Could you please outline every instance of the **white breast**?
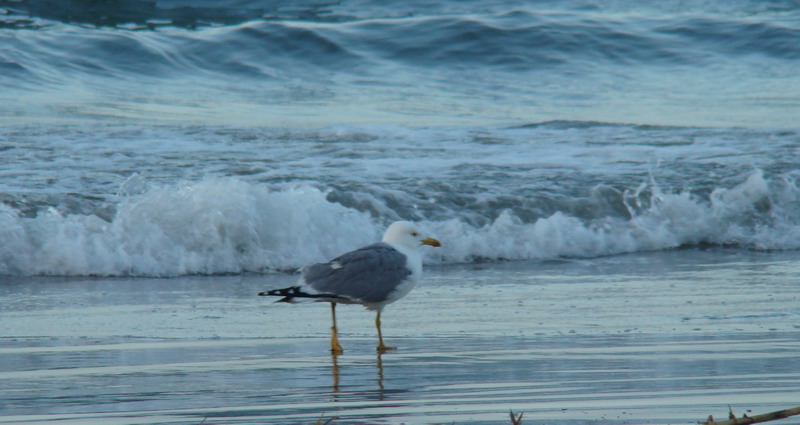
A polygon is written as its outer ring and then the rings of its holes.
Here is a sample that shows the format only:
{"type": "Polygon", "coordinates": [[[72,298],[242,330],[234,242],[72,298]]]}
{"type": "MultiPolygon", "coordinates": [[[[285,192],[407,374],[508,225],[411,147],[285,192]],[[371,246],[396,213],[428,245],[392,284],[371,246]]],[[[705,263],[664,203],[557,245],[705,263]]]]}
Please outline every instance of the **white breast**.
{"type": "Polygon", "coordinates": [[[411,270],[411,274],[389,294],[386,301],[382,303],[381,308],[402,298],[408,294],[415,286],[421,277],[422,271],[422,262],[418,250],[404,247],[397,244],[388,243],[394,248],[402,253],[406,256],[407,260],[406,266],[411,270]]]}

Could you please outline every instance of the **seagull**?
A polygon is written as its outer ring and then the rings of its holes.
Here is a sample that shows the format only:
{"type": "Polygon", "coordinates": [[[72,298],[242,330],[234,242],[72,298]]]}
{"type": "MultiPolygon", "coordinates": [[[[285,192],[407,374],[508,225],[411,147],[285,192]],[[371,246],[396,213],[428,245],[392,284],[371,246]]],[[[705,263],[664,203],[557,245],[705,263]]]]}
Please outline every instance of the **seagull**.
{"type": "Polygon", "coordinates": [[[439,241],[431,237],[423,236],[421,231],[412,223],[405,221],[399,221],[391,224],[387,229],[381,241],[344,254],[326,263],[313,264],[304,268],[297,285],[285,288],[260,292],[258,296],[280,296],[279,302],[295,303],[302,302],[331,302],[332,326],[331,351],[334,355],[343,354],[343,349],[338,340],[336,321],[336,304],[361,304],[369,310],[377,312],[375,323],[379,339],[378,352],[382,353],[397,348],[384,345],[381,329],[381,312],[385,306],[402,298],[412,290],[420,278],[422,271],[422,262],[418,248],[424,245],[436,247],[441,246],[439,241]]]}

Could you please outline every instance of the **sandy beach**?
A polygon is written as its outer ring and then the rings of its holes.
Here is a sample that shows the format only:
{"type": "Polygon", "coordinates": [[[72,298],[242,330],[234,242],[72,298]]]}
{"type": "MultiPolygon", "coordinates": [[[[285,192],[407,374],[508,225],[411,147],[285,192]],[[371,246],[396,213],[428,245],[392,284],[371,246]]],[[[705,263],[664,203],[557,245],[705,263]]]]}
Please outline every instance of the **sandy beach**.
{"type": "Polygon", "coordinates": [[[241,275],[160,279],[54,278],[2,278],[0,317],[0,424],[313,424],[321,417],[336,418],[333,423],[438,424],[508,424],[508,411],[525,412],[524,424],[688,423],[704,419],[710,414],[725,417],[729,403],[737,413],[761,413],[795,406],[800,398],[800,288],[795,284],[800,265],[795,252],[767,253],[718,249],[646,253],[585,260],[495,263],[428,268],[422,286],[384,312],[384,332],[387,343],[399,348],[379,357],[375,352],[374,315],[358,306],[341,307],[339,323],[345,354],[334,357],[328,353],[328,306],[275,304],[254,295],[257,291],[292,284],[297,277],[289,274],[241,275]]]}

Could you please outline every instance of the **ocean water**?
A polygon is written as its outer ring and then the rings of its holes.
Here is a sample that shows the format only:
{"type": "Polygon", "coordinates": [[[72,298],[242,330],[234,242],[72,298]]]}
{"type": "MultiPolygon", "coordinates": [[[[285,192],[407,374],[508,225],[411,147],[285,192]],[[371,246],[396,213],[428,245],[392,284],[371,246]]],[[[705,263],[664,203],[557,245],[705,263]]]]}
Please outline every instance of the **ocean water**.
{"type": "Polygon", "coordinates": [[[97,1],[0,0],[0,381],[0,423],[202,423],[314,423],[320,415],[344,417],[339,423],[499,423],[510,409],[526,411],[526,423],[692,422],[727,412],[726,404],[760,413],[797,404],[800,221],[800,2],[784,1],[384,1],[157,0],[97,1]],[[278,308],[252,294],[294,282],[296,269],[375,241],[391,221],[410,219],[443,242],[441,249],[425,249],[425,284],[386,313],[384,333],[402,348],[381,358],[373,354],[372,316],[357,309],[342,309],[345,356],[328,357],[326,308],[278,308]]]}
{"type": "Polygon", "coordinates": [[[426,128],[337,126],[315,131],[197,127],[167,128],[56,126],[12,126],[2,129],[5,142],[0,223],[0,273],[7,275],[38,275],[167,276],[292,270],[377,240],[388,222],[400,219],[414,220],[448,245],[445,249],[426,252],[427,264],[460,264],[491,260],[551,260],[692,247],[721,246],[752,250],[792,250],[800,247],[799,133],[794,130],[708,129],[641,126],[576,122],[552,122],[513,128],[426,128]]]}
{"type": "Polygon", "coordinates": [[[434,263],[588,257],[711,244],[763,250],[798,248],[797,186],[800,104],[800,13],[794,2],[608,2],[390,2],[378,6],[359,2],[308,2],[286,6],[278,2],[127,2],[124,8],[112,3],[1,1],[0,182],[0,274],[22,275],[166,276],[293,269],[376,239],[388,222],[401,218],[418,221],[451,245],[428,259],[434,263]]]}
{"type": "Polygon", "coordinates": [[[192,2],[63,2],[0,1],[0,122],[0,275],[166,276],[290,270],[375,240],[391,220],[415,220],[450,245],[428,257],[429,263],[450,264],[489,260],[548,260],[711,245],[763,250],[800,248],[798,173],[800,137],[800,8],[791,1],[675,2],[392,2],[377,5],[361,2],[192,2]]]}

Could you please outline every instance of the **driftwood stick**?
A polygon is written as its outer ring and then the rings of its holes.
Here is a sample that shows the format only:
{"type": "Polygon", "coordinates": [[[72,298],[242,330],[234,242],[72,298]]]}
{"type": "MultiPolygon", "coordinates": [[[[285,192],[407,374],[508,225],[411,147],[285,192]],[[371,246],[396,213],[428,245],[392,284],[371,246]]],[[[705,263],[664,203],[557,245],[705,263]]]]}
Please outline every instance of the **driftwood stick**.
{"type": "MultiPolygon", "coordinates": [[[[714,421],[712,416],[709,416],[708,421],[698,423],[705,425],[745,425],[776,420],[796,415],[800,415],[800,407],[796,407],[788,409],[754,416],[750,417],[745,414],[742,418],[735,418],[723,421],[714,421]]],[[[732,415],[732,411],[728,416],[732,415]]]]}

